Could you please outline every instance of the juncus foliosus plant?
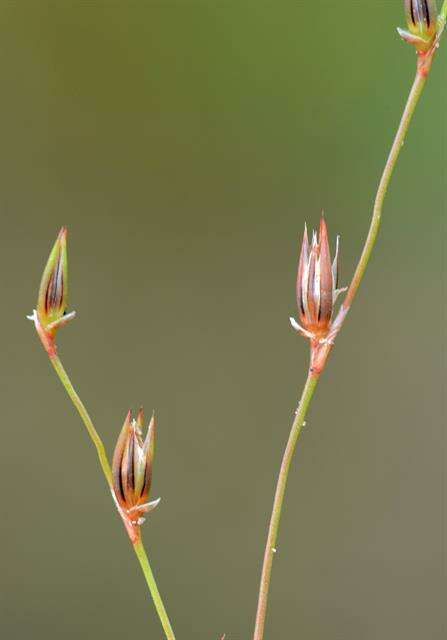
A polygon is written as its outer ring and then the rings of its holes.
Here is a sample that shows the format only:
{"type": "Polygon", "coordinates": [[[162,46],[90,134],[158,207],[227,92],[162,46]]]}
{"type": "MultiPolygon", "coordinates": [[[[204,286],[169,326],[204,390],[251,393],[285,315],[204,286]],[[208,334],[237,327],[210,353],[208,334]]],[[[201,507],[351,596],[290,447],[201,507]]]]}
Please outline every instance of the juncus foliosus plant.
{"type": "Polygon", "coordinates": [[[38,335],[54,369],[80,416],[96,449],[100,464],[114,501],[141,567],[166,636],[170,640],[174,640],[175,636],[151,569],[141,538],[141,527],[147,514],[157,506],[160,500],[148,501],[151,484],[155,445],[155,416],[153,415],[149,424],[146,436],[143,440],[143,409],[138,410],[136,419],[128,412],[116,445],[111,468],[102,441],[86,408],[75,390],[58,354],[56,339],[57,331],[75,317],[75,312],[67,313],[68,291],[67,232],[62,227],[51,251],[41,279],[36,307],[28,318],[33,321],[38,335]]]}
{"type": "MultiPolygon", "coordinates": [[[[396,163],[414,112],[427,80],[447,19],[447,0],[443,2],[439,14],[435,0],[404,0],[408,29],[398,29],[400,36],[414,47],[417,57],[416,74],[378,186],[368,233],[356,268],[348,288],[338,288],[339,237],[335,241],[332,257],[326,220],[321,218],[318,234],[314,231],[310,241],[305,227],[298,265],[296,290],[297,318],[289,319],[297,333],[309,340],[310,354],[307,377],[291,428],[279,472],[264,554],[253,640],[263,640],[272,567],[289,470],[299,436],[315,389],[362,280],[379,230],[384,200],[396,163]]],[[[174,640],[175,636],[159,592],[142,542],[141,527],[149,513],[156,507],[159,500],[149,500],[155,449],[155,415],[151,419],[145,436],[142,408],[133,419],[131,412],[127,414],[117,442],[111,467],[101,439],[88,412],[74,388],[59,358],[56,340],[58,330],[73,320],[76,314],[68,310],[67,230],[62,228],[50,254],[42,276],[36,308],[29,317],[34,323],[37,333],[54,369],[80,416],[96,449],[100,464],[114,501],[141,567],[167,639],[174,640]]]]}

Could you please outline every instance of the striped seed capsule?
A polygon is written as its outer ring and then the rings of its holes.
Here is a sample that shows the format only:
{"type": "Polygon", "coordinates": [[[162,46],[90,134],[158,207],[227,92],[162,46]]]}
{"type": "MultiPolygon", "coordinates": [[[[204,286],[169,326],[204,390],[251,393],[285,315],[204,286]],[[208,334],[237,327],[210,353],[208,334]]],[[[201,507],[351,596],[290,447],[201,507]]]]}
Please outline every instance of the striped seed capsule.
{"type": "Polygon", "coordinates": [[[27,316],[34,323],[43,345],[50,357],[56,353],[55,336],[56,330],[75,317],[75,312],[67,313],[68,284],[67,271],[67,231],[64,226],[60,231],[48,259],[41,279],[36,308],[31,315],[27,316]]]}
{"type": "Polygon", "coordinates": [[[299,323],[291,317],[291,323],[294,328],[303,335],[313,340],[325,339],[329,332],[336,298],[342,290],[338,290],[338,260],[339,238],[337,236],[335,258],[331,265],[331,262],[327,226],[322,216],[320,224],[318,237],[315,230],[312,235],[312,242],[309,246],[308,234],[305,226],[298,269],[296,288],[297,303],[299,314],[299,323]]]}
{"type": "Polygon", "coordinates": [[[67,232],[65,228],[62,228],[59,233],[48,259],[42,278],[39,290],[37,306],[37,314],[42,327],[47,328],[62,318],[66,310],[68,289],[67,284],[67,247],[66,242],[67,232]]]}
{"type": "Polygon", "coordinates": [[[134,544],[139,538],[139,527],[145,520],[143,516],[157,506],[159,499],[151,502],[147,502],[151,486],[153,462],[155,447],[155,416],[151,418],[146,437],[143,442],[142,432],[143,422],[143,410],[140,408],[135,421],[129,410],[116,445],[112,463],[113,494],[119,511],[125,523],[129,536],[134,544]]]}
{"type": "Polygon", "coordinates": [[[435,41],[437,32],[437,18],[438,14],[436,0],[404,0],[406,17],[407,19],[408,31],[399,28],[398,31],[402,38],[415,46],[418,53],[423,54],[428,52],[432,47],[435,41]]]}

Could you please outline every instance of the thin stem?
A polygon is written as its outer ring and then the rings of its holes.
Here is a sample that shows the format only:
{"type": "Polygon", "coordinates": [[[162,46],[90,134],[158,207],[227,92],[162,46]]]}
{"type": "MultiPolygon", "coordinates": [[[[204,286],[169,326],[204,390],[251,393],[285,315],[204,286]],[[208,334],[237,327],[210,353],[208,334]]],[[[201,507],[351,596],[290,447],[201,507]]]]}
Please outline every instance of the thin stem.
{"type": "MultiPolygon", "coordinates": [[[[113,491],[111,470],[102,440],[97,432],[85,406],[76,392],[66,371],[60,359],[55,350],[47,351],[49,358],[62,384],[77,410],[96,449],[103,473],[111,490],[113,491]]],[[[137,557],[147,583],[153,601],[166,636],[167,640],[176,640],[171,626],[151,569],[149,562],[140,536],[136,543],[132,544],[133,549],[137,557]]]]}
{"type": "Polygon", "coordinates": [[[136,555],[140,563],[143,573],[152,596],[153,601],[166,636],[167,640],[175,640],[175,636],[162,600],[153,574],[149,562],[147,555],[142,542],[140,538],[133,546],[136,555]]]}
{"type": "MultiPolygon", "coordinates": [[[[316,386],[332,348],[332,340],[320,349],[318,356],[318,369],[309,373],[291,430],[279,473],[264,556],[254,634],[253,640],[263,640],[273,556],[275,548],[289,469],[305,416],[316,386]]],[[[412,118],[425,84],[435,50],[435,47],[424,65],[418,65],[418,69],[403,112],[376,194],[370,226],[361,255],[347,293],[334,324],[334,337],[341,328],[363,277],[376,241],[381,219],[383,204],[392,175],[412,118]]],[[[438,40],[444,29],[447,19],[447,0],[444,0],[438,23],[438,40]]]]}
{"type": "Polygon", "coordinates": [[[309,373],[295,415],[286,447],[283,456],[277,483],[267,540],[264,555],[254,635],[254,640],[261,640],[263,637],[272,567],[273,557],[276,551],[276,544],[288,475],[296,445],[303,426],[308,407],[320,376],[309,373]]]}
{"type": "Polygon", "coordinates": [[[349,309],[363,277],[377,238],[378,231],[380,226],[383,204],[387,191],[400,151],[402,147],[413,115],[426,82],[427,77],[418,71],[415,78],[406,103],[403,114],[388,157],[384,169],[378,188],[375,200],[369,231],[358,263],[347,293],[340,308],[345,312],[349,309]]]}
{"type": "Polygon", "coordinates": [[[112,487],[112,474],[103,443],[95,428],[86,408],[75,390],[67,373],[57,353],[48,357],[68,395],[72,401],[80,416],[96,449],[103,473],[108,483],[109,487],[112,487]]]}
{"type": "Polygon", "coordinates": [[[438,34],[440,35],[442,32],[444,28],[447,21],[447,0],[444,0],[438,19],[438,34]]]}
{"type": "Polygon", "coordinates": [[[341,324],[344,320],[354,298],[365,272],[373,248],[375,244],[381,220],[383,204],[392,175],[416,107],[425,85],[438,44],[446,25],[447,17],[447,0],[444,0],[441,10],[438,16],[438,23],[435,44],[427,54],[419,58],[417,72],[406,103],[388,158],[383,171],[375,199],[372,217],[367,237],[362,252],[349,288],[341,306],[340,314],[341,324]]]}

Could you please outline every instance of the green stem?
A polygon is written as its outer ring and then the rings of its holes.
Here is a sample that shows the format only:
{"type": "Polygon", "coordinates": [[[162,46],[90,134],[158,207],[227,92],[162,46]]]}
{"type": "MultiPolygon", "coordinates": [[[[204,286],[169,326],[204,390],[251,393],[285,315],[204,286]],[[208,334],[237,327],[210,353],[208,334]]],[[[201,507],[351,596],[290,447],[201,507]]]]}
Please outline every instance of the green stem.
{"type": "Polygon", "coordinates": [[[309,372],[292,425],[289,437],[283,456],[277,483],[264,555],[254,635],[254,640],[261,640],[263,637],[272,567],[276,546],[282,509],[290,466],[298,439],[304,423],[304,419],[319,378],[319,375],[313,375],[309,372]]]}
{"type": "Polygon", "coordinates": [[[133,546],[136,555],[140,563],[143,573],[152,596],[153,601],[166,636],[167,640],[175,640],[175,636],[162,600],[153,574],[149,562],[147,555],[142,542],[140,538],[133,546]]]}
{"type": "Polygon", "coordinates": [[[402,147],[413,115],[426,82],[427,76],[418,71],[415,78],[406,103],[403,114],[381,177],[376,196],[369,231],[358,263],[353,277],[347,293],[342,303],[341,308],[344,313],[343,319],[353,300],[363,277],[373,249],[376,241],[380,225],[383,206],[384,201],[387,191],[400,151],[402,147]]]}
{"type": "MultiPolygon", "coordinates": [[[[309,405],[320,375],[330,354],[332,345],[327,343],[320,355],[318,373],[309,373],[291,430],[279,473],[264,556],[253,640],[263,640],[268,596],[270,584],[273,556],[276,545],[284,497],[290,465],[306,414],[309,405]]],[[[432,59],[424,70],[420,71],[419,67],[404,109],[378,188],[369,229],[361,255],[347,293],[335,322],[338,331],[342,325],[363,277],[376,241],[381,219],[383,204],[393,172],[413,115],[426,82],[427,75],[432,59]]],[[[445,0],[441,12],[438,30],[439,36],[445,27],[447,15],[447,0],[445,0]]]]}
{"type": "MultiPolygon", "coordinates": [[[[102,440],[97,432],[85,406],[76,392],[66,371],[57,353],[47,351],[50,360],[62,384],[77,410],[96,449],[103,473],[111,490],[113,491],[111,470],[102,440]]],[[[139,562],[145,578],[156,609],[166,636],[167,640],[176,640],[158,589],[146,554],[140,537],[136,543],[132,545],[139,562]]]]}
{"type": "MultiPolygon", "coordinates": [[[[416,107],[425,85],[434,55],[437,47],[433,47],[431,51],[427,54],[425,66],[418,64],[418,69],[403,112],[379,185],[376,196],[370,226],[360,259],[348,290],[341,307],[344,319],[361,282],[375,244],[381,221],[381,217],[384,201],[390,181],[416,107]]],[[[438,19],[437,35],[436,42],[438,42],[444,30],[447,19],[447,0],[444,0],[438,19]]]]}
{"type": "Polygon", "coordinates": [[[95,428],[86,408],[75,390],[67,373],[57,353],[49,356],[50,361],[67,393],[78,412],[96,449],[101,467],[104,475],[110,488],[112,487],[112,474],[103,443],[95,428]]]}
{"type": "Polygon", "coordinates": [[[438,34],[440,35],[442,32],[444,28],[447,21],[447,0],[444,0],[438,19],[438,34]]]}

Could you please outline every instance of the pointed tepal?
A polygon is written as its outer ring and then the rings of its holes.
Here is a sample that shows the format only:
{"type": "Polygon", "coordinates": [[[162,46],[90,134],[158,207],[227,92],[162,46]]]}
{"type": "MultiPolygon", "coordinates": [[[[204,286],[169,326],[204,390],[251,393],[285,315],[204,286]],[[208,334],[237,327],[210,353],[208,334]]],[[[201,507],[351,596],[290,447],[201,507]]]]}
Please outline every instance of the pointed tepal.
{"type": "Polygon", "coordinates": [[[327,227],[323,216],[320,221],[319,236],[320,253],[319,257],[320,283],[320,303],[318,317],[318,322],[324,325],[329,324],[332,316],[333,304],[333,297],[334,286],[331,261],[327,227]]]}

